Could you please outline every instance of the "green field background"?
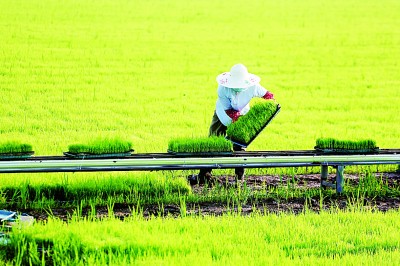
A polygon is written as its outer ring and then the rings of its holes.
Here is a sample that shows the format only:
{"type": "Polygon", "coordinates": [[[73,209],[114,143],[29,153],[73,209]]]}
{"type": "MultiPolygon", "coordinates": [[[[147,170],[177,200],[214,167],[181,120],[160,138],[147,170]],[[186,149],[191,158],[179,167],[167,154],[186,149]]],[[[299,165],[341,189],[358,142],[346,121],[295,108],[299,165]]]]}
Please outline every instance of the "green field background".
{"type": "Polygon", "coordinates": [[[99,135],[121,136],[132,141],[136,152],[165,152],[170,139],[177,137],[206,136],[215,106],[217,84],[214,78],[238,62],[245,64],[250,72],[260,76],[262,85],[275,94],[275,98],[282,106],[281,112],[250,146],[249,150],[313,149],[317,137],[335,137],[341,139],[373,138],[381,148],[399,148],[400,78],[399,70],[400,54],[400,1],[296,1],[292,0],[276,1],[121,1],[9,1],[1,0],[0,7],[0,140],[21,140],[31,143],[37,155],[55,155],[67,150],[69,144],[85,141],[99,135]]]}
{"type": "MultiPolygon", "coordinates": [[[[207,136],[217,97],[216,76],[238,62],[245,64],[250,72],[259,75],[263,86],[274,93],[282,108],[278,115],[250,146],[247,150],[274,150],[313,149],[317,138],[326,137],[355,140],[368,138],[374,139],[380,148],[400,148],[400,0],[272,1],[150,0],[144,1],[122,0],[0,0],[0,141],[18,140],[32,144],[36,155],[60,155],[72,144],[85,142],[99,136],[117,136],[131,141],[136,152],[167,152],[169,139],[207,136]]],[[[51,212],[53,198],[44,196],[47,190],[63,188],[79,214],[79,208],[106,203],[111,216],[113,203],[152,203],[160,199],[159,205],[171,203],[180,204],[182,217],[165,219],[151,217],[149,221],[135,216],[122,222],[111,217],[102,221],[71,217],[68,223],[53,219],[14,231],[12,236],[19,247],[14,254],[0,247],[0,265],[17,265],[35,261],[36,241],[52,241],[58,247],[59,265],[97,265],[156,264],[173,265],[184,264],[257,265],[261,264],[296,265],[351,265],[368,264],[397,265],[399,261],[398,212],[360,211],[352,206],[364,205],[364,198],[346,198],[350,209],[342,213],[333,207],[329,212],[241,217],[229,214],[222,217],[187,217],[185,203],[215,200],[239,205],[247,200],[247,194],[240,196],[218,187],[202,196],[192,193],[182,173],[170,172],[156,173],[100,173],[4,174],[0,176],[0,209],[18,206],[20,210],[28,207],[51,212]],[[36,193],[31,201],[28,189],[36,193]],[[5,196],[8,191],[15,191],[13,195],[5,196]]],[[[373,183],[362,192],[368,195],[387,195],[380,184],[373,183]]],[[[304,194],[305,201],[320,192],[320,203],[330,192],[309,189],[304,194]]],[[[276,192],[278,201],[298,194],[287,182],[285,198],[276,192]]]]}

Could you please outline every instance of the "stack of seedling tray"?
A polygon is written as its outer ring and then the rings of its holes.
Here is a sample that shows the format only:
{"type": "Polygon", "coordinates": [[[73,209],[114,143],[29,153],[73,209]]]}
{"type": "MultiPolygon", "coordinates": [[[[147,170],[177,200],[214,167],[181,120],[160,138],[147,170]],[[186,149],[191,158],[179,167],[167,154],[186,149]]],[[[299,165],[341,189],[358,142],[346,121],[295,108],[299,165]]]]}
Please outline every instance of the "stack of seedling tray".
{"type": "Polygon", "coordinates": [[[281,108],[279,104],[274,101],[263,101],[263,102],[255,104],[249,111],[246,115],[242,116],[235,122],[229,125],[227,129],[227,134],[226,138],[233,143],[242,147],[247,147],[264,129],[275,117],[279,112],[281,108]]]}
{"type": "Polygon", "coordinates": [[[8,142],[1,143],[0,146],[0,160],[15,159],[22,159],[30,157],[35,153],[32,149],[32,145],[15,141],[6,141],[8,142]]]}
{"type": "Polygon", "coordinates": [[[132,148],[132,143],[128,141],[122,140],[118,138],[98,138],[91,141],[86,144],[73,144],[68,146],[68,152],[64,152],[64,155],[69,157],[76,158],[88,158],[86,159],[95,158],[117,158],[129,156],[135,151],[132,148]]]}
{"type": "Polygon", "coordinates": [[[233,146],[231,142],[227,140],[222,136],[212,136],[210,137],[188,138],[179,138],[171,140],[168,145],[168,152],[175,155],[186,156],[214,156],[228,155],[232,154],[233,146]]]}
{"type": "Polygon", "coordinates": [[[366,140],[350,141],[352,140],[339,140],[332,138],[318,138],[316,142],[315,150],[319,152],[331,154],[362,154],[375,153],[379,152],[379,147],[376,146],[376,141],[368,139],[366,140]]]}
{"type": "Polygon", "coordinates": [[[24,213],[20,214],[16,213],[18,212],[4,210],[0,210],[0,227],[9,228],[10,228],[18,222],[27,222],[29,223],[33,221],[35,219],[27,214],[24,213]]]}

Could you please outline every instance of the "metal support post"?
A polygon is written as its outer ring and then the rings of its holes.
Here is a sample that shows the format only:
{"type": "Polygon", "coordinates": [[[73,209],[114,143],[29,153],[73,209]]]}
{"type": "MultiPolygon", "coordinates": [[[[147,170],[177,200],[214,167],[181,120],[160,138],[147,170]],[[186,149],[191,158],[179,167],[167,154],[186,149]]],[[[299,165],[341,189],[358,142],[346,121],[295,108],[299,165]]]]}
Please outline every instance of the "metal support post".
{"type": "Polygon", "coordinates": [[[344,168],[346,166],[342,165],[337,165],[336,168],[336,192],[338,193],[342,193],[343,191],[344,180],[343,176],[344,168]]]}
{"type": "Polygon", "coordinates": [[[321,184],[321,188],[326,189],[328,187],[332,188],[336,188],[336,185],[334,183],[330,182],[327,181],[328,177],[328,165],[326,164],[322,164],[321,167],[321,184]]]}
{"type": "Polygon", "coordinates": [[[328,171],[328,165],[321,165],[321,185],[320,183],[321,188],[327,189],[326,188],[327,186],[326,181],[327,183],[328,171]]]}

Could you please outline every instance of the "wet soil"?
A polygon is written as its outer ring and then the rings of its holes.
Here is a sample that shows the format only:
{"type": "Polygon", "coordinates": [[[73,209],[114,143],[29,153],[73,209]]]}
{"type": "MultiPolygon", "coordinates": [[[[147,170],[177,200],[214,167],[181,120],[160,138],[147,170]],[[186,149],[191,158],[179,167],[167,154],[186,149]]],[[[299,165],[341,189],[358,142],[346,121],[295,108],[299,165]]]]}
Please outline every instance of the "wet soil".
{"type": "MultiPolygon", "coordinates": [[[[259,199],[250,203],[237,204],[229,206],[225,203],[209,202],[193,204],[189,203],[184,206],[171,204],[162,206],[158,205],[151,205],[141,206],[140,214],[147,219],[154,216],[163,217],[177,217],[183,215],[212,215],[217,216],[229,213],[239,213],[243,215],[247,215],[256,212],[261,214],[286,212],[295,214],[300,213],[306,210],[318,212],[322,209],[328,210],[332,208],[347,209],[350,204],[353,209],[355,205],[364,208],[370,208],[377,211],[387,211],[393,209],[400,209],[400,197],[379,197],[375,196],[371,197],[366,196],[362,198],[362,202],[355,202],[349,196],[334,194],[333,195],[322,199],[318,197],[283,199],[259,199]]],[[[265,189],[265,187],[276,187],[291,183],[293,186],[306,189],[316,188],[320,187],[320,174],[310,174],[308,175],[300,175],[295,177],[289,176],[253,176],[251,175],[246,177],[246,186],[251,189],[256,190],[265,189]]],[[[112,212],[115,217],[122,219],[132,216],[136,206],[125,204],[115,204],[112,212]]],[[[380,173],[376,175],[377,180],[384,180],[388,187],[400,187],[400,173],[380,173]]],[[[97,206],[93,215],[91,208],[83,208],[81,212],[81,216],[104,218],[110,215],[107,206],[97,206]]],[[[51,210],[52,215],[66,221],[72,217],[75,209],[56,208],[51,210]]],[[[235,187],[236,184],[233,177],[227,176],[218,177],[217,185],[235,187]]],[[[26,213],[32,216],[37,220],[46,220],[49,216],[49,212],[42,212],[35,210],[25,210],[26,213]]],[[[357,185],[360,180],[358,175],[345,175],[346,185],[357,185]]],[[[202,185],[192,186],[193,193],[199,194],[211,189],[202,185]]],[[[333,182],[335,179],[335,175],[329,175],[327,179],[333,182]]]]}

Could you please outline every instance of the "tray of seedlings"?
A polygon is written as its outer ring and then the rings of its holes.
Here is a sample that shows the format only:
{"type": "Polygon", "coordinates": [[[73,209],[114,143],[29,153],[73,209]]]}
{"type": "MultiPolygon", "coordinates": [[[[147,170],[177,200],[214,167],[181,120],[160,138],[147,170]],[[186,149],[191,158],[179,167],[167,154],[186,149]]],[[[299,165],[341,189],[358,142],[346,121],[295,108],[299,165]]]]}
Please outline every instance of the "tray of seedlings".
{"type": "Polygon", "coordinates": [[[376,141],[368,139],[364,140],[353,141],[349,140],[339,140],[332,138],[318,138],[316,141],[316,146],[314,147],[316,151],[326,154],[360,154],[379,153],[379,147],[376,146],[376,141]]]}
{"type": "Polygon", "coordinates": [[[247,147],[263,130],[275,117],[279,112],[281,108],[279,104],[274,101],[263,101],[262,103],[258,103],[253,106],[246,115],[240,117],[235,123],[231,123],[227,128],[226,135],[226,139],[230,140],[233,143],[242,147],[247,147]]]}
{"type": "Polygon", "coordinates": [[[221,156],[232,155],[233,147],[232,143],[224,138],[223,136],[210,136],[212,137],[188,138],[179,138],[171,140],[168,144],[168,153],[179,156],[221,156]]]}
{"type": "Polygon", "coordinates": [[[22,159],[30,157],[35,153],[32,149],[32,145],[15,141],[6,141],[8,142],[0,143],[0,160],[5,160],[22,159]]]}
{"type": "Polygon", "coordinates": [[[132,148],[132,143],[118,138],[97,138],[85,144],[73,144],[68,146],[68,152],[64,152],[65,156],[73,158],[85,159],[98,158],[117,158],[130,156],[134,151],[132,148]]]}

